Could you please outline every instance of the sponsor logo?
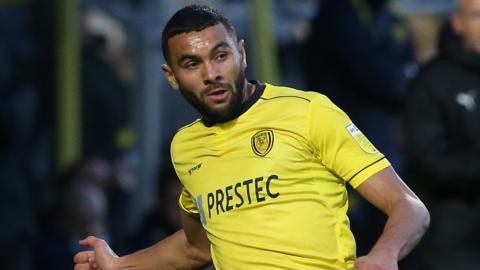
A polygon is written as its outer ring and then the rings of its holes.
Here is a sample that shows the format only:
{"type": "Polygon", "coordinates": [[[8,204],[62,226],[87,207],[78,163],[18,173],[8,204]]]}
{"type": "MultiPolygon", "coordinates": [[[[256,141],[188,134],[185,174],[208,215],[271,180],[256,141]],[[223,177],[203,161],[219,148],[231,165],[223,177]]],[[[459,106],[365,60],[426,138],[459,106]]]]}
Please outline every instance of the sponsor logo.
{"type": "Polygon", "coordinates": [[[261,157],[265,156],[269,153],[273,146],[274,140],[274,134],[272,130],[262,130],[254,134],[251,139],[251,144],[253,152],[257,155],[261,157]]]}
{"type": "Polygon", "coordinates": [[[195,202],[197,208],[203,225],[207,224],[207,220],[213,218],[211,217],[221,215],[224,213],[253,204],[259,204],[269,200],[277,199],[280,195],[276,188],[274,183],[280,180],[278,175],[271,175],[266,177],[261,176],[241,181],[209,192],[203,196],[201,195],[196,197],[195,202]],[[206,203],[206,208],[201,207],[206,203]],[[204,198],[206,198],[206,202],[204,202],[204,198]]]}

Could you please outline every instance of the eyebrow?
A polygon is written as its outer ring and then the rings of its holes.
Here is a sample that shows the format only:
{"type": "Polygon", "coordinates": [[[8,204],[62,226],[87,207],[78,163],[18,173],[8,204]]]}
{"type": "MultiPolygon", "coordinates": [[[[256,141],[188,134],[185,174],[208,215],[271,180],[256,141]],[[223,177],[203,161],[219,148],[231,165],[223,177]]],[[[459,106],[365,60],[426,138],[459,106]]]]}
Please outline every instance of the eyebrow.
{"type": "Polygon", "coordinates": [[[220,48],[231,48],[231,47],[227,42],[224,41],[220,42],[211,50],[214,51],[220,48]]]}
{"type": "MultiPolygon", "coordinates": [[[[179,64],[183,62],[184,60],[189,59],[195,60],[199,59],[199,56],[194,54],[183,54],[178,61],[179,64]]],[[[215,51],[220,48],[231,48],[231,46],[225,41],[221,41],[223,42],[220,42],[211,50],[212,52],[215,51]]]]}

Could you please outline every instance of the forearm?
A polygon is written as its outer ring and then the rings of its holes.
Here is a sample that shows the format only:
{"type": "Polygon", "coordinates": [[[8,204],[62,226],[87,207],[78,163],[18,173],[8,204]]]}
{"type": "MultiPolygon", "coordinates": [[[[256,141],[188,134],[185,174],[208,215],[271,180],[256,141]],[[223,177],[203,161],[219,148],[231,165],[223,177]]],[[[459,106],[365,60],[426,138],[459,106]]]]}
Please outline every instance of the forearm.
{"type": "Polygon", "coordinates": [[[383,232],[371,251],[371,253],[381,252],[382,253],[387,253],[391,256],[393,256],[399,260],[406,256],[415,246],[417,244],[424,234],[429,225],[430,219],[429,214],[425,206],[418,198],[409,196],[408,197],[398,202],[393,205],[383,232]]]}
{"type": "Polygon", "coordinates": [[[199,247],[194,246],[188,242],[183,230],[181,230],[152,246],[129,255],[124,256],[118,259],[115,264],[114,269],[154,270],[155,269],[170,270],[168,269],[182,270],[197,269],[210,263],[210,255],[199,247]]]}

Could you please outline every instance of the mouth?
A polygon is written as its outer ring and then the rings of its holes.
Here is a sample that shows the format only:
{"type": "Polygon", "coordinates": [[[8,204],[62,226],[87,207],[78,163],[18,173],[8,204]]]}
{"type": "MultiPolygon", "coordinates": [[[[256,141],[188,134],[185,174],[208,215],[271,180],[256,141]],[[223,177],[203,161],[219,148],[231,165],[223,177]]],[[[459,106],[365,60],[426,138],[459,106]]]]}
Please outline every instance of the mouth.
{"type": "Polygon", "coordinates": [[[208,98],[214,102],[217,103],[221,103],[227,100],[228,97],[230,92],[226,89],[222,88],[216,88],[218,89],[214,89],[208,92],[207,97],[208,98]]]}

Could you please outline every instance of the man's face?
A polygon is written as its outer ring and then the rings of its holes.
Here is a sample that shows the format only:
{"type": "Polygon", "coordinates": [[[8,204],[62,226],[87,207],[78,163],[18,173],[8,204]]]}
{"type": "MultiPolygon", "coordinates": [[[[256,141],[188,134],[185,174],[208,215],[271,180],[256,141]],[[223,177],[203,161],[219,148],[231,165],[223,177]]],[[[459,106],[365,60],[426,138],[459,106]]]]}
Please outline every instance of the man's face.
{"type": "Polygon", "coordinates": [[[458,11],[453,15],[452,20],[454,31],[463,38],[465,48],[477,54],[480,54],[480,0],[459,0],[459,6],[458,11]]]}
{"type": "Polygon", "coordinates": [[[245,93],[245,77],[244,72],[246,65],[243,39],[237,43],[235,39],[229,35],[223,24],[220,23],[198,32],[183,33],[172,37],[168,41],[169,57],[169,65],[163,65],[162,67],[172,87],[180,91],[187,101],[198,110],[200,114],[210,121],[221,122],[232,119],[239,110],[244,99],[245,93]]]}

